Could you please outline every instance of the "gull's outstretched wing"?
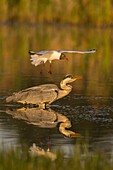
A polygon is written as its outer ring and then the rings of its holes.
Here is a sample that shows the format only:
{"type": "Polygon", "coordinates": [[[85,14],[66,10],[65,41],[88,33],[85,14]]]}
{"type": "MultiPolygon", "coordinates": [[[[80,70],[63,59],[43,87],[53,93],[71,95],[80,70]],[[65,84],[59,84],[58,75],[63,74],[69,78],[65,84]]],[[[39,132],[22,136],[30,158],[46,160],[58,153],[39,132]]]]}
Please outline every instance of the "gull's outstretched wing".
{"type": "Polygon", "coordinates": [[[47,51],[41,51],[34,54],[41,56],[43,58],[47,58],[47,60],[51,61],[56,59],[59,60],[61,55],[61,52],[56,50],[51,50],[47,51]]]}
{"type": "Polygon", "coordinates": [[[94,49],[90,50],[83,51],[71,50],[58,50],[58,52],[65,53],[75,53],[84,54],[88,54],[96,52],[96,50],[94,49]]]}
{"type": "Polygon", "coordinates": [[[42,55],[50,51],[42,51],[36,52],[29,50],[29,52],[28,53],[33,56],[36,55],[42,55]]]}
{"type": "Polygon", "coordinates": [[[36,52],[36,54],[41,55],[42,55],[49,52],[50,51],[39,51],[41,52],[36,52]]]}
{"type": "Polygon", "coordinates": [[[61,53],[75,53],[84,54],[88,54],[96,52],[96,50],[94,49],[92,50],[83,51],[71,50],[57,50],[43,51],[38,52],[30,51],[29,52],[29,53],[31,57],[31,59],[30,59],[32,64],[36,66],[37,66],[43,63],[46,63],[46,61],[52,62],[50,61],[55,60],[59,60],[61,55],[61,53]]]}

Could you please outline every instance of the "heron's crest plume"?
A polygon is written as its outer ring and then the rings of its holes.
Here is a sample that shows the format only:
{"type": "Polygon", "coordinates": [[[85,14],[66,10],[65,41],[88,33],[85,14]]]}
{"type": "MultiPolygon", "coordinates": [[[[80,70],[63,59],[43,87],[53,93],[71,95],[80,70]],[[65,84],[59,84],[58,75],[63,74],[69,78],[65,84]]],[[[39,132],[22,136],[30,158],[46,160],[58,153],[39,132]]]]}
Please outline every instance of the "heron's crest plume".
{"type": "Polygon", "coordinates": [[[64,78],[63,80],[67,78],[71,78],[74,77],[70,74],[67,74],[64,78]]]}

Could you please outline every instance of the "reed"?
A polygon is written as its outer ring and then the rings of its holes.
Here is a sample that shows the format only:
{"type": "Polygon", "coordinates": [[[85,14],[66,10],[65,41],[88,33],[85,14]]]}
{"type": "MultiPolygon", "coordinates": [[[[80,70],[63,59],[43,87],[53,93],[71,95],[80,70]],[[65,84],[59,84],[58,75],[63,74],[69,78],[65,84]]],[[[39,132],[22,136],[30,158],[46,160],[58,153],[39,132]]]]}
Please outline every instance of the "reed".
{"type": "Polygon", "coordinates": [[[39,169],[44,170],[55,169],[64,170],[62,169],[69,170],[76,170],[74,169],[83,170],[94,170],[96,169],[101,170],[99,169],[105,170],[109,170],[113,169],[113,165],[112,156],[111,158],[104,154],[98,153],[99,152],[94,152],[92,153],[88,150],[87,145],[83,145],[81,149],[81,147],[82,146],[78,145],[76,147],[75,145],[75,150],[74,155],[69,158],[65,159],[64,160],[63,153],[61,153],[57,152],[56,154],[57,158],[55,160],[51,160],[50,158],[42,156],[32,156],[27,153],[29,152],[26,152],[22,153],[21,151],[16,149],[17,150],[12,149],[8,151],[4,150],[0,151],[0,169],[3,170],[3,169],[7,170],[11,169],[12,170],[18,170],[16,169],[26,170],[24,169],[31,170],[39,169]]]}
{"type": "Polygon", "coordinates": [[[57,0],[51,1],[53,0],[34,0],[36,1],[28,0],[14,0],[16,1],[8,0],[1,0],[0,3],[0,21],[4,21],[4,22],[8,21],[13,22],[11,21],[22,22],[37,23],[41,22],[54,23],[58,22],[62,23],[81,24],[85,24],[90,25],[88,24],[99,25],[109,25],[113,24],[113,19],[112,21],[113,15],[113,7],[111,1],[112,0],[105,0],[104,2],[101,0],[100,1],[96,0],[89,0],[91,1],[85,0],[62,0],[64,1],[57,0]]]}

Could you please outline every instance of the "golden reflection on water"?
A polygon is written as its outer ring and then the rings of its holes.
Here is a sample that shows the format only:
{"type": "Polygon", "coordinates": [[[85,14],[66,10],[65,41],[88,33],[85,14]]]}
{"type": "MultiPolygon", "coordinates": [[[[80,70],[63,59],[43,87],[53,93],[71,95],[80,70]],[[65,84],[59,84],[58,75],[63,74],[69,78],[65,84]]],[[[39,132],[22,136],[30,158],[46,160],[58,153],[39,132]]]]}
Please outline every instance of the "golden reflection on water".
{"type": "MultiPolygon", "coordinates": [[[[81,28],[76,27],[60,26],[55,26],[53,27],[45,25],[41,26],[22,26],[24,25],[6,26],[5,25],[0,27],[0,99],[5,96],[11,95],[13,91],[18,91],[28,87],[45,83],[54,83],[59,85],[59,83],[66,74],[72,74],[78,76],[82,76],[82,80],[77,81],[72,84],[74,92],[70,93],[67,97],[62,99],[58,101],[57,105],[62,107],[56,107],[56,111],[60,112],[64,115],[68,115],[72,123],[72,127],[74,132],[77,130],[80,134],[85,136],[86,129],[89,133],[89,137],[90,135],[93,140],[97,140],[96,146],[100,148],[100,140],[111,150],[112,132],[112,117],[113,109],[112,105],[113,83],[113,55],[112,45],[113,37],[113,33],[112,29],[81,28]],[[44,70],[42,75],[40,75],[40,67],[34,67],[30,62],[30,57],[28,53],[29,50],[39,51],[42,50],[65,49],[78,50],[84,50],[93,49],[94,47],[97,51],[96,53],[88,55],[78,55],[72,54],[68,55],[69,61],[54,61],[52,64],[52,75],[48,75],[48,69],[49,65],[47,62],[43,68],[44,70]],[[102,96],[97,98],[94,96],[102,96]],[[76,93],[80,94],[77,97],[76,93]],[[74,121],[76,117],[77,122],[74,121]],[[107,141],[107,146],[106,143],[105,140],[107,141]]],[[[20,138],[20,144],[27,141],[29,143],[34,140],[39,142],[40,138],[44,137],[51,133],[55,144],[57,138],[57,144],[60,140],[57,131],[48,131],[40,129],[36,129],[31,126],[22,125],[21,121],[15,123],[4,114],[4,110],[6,109],[6,105],[2,103],[0,103],[4,121],[3,125],[3,132],[4,136],[2,136],[5,140],[7,137],[5,132],[5,128],[9,133],[15,134],[19,134],[20,138]],[[11,132],[12,129],[19,132],[11,132]],[[28,136],[30,132],[31,136],[28,136]],[[16,126],[11,126],[14,124],[16,126]]],[[[65,147],[65,140],[62,140],[62,146],[65,147]]],[[[2,121],[2,113],[1,115],[1,123],[2,121]]],[[[11,104],[10,107],[14,107],[11,104]]],[[[13,140],[18,137],[16,136],[13,140]]],[[[101,148],[105,148],[105,146],[101,148]]],[[[94,145],[95,148],[95,142],[94,145]]]]}
{"type": "Polygon", "coordinates": [[[78,75],[83,77],[82,81],[81,81],[72,85],[76,89],[78,88],[84,94],[99,95],[103,95],[107,96],[111,95],[112,91],[113,76],[113,72],[112,65],[113,67],[112,50],[112,46],[113,36],[112,29],[83,28],[64,26],[55,26],[53,27],[45,25],[41,26],[22,26],[16,25],[14,26],[1,26],[0,29],[0,78],[1,82],[0,85],[0,89],[4,89],[10,91],[23,88],[28,87],[35,84],[41,84],[51,82],[58,83],[66,74],[70,73],[78,76],[78,75]],[[32,50],[36,51],[45,50],[61,49],[84,50],[93,49],[94,47],[97,51],[96,53],[88,55],[76,55],[74,54],[68,55],[69,61],[54,61],[52,65],[52,75],[48,75],[47,69],[48,71],[49,64],[46,64],[44,68],[43,75],[40,75],[40,67],[35,67],[31,65],[29,58],[28,50],[32,50]]]}
{"type": "Polygon", "coordinates": [[[18,109],[8,109],[7,108],[6,113],[12,115],[12,117],[20,120],[24,120],[26,123],[35,125],[35,126],[43,128],[55,128],[58,124],[59,128],[59,132],[65,136],[68,137],[73,138],[80,137],[80,134],[76,132],[69,130],[70,129],[72,125],[71,126],[71,121],[65,116],[49,108],[50,109],[45,109],[45,110],[37,108],[28,108],[22,107],[18,109]]]}

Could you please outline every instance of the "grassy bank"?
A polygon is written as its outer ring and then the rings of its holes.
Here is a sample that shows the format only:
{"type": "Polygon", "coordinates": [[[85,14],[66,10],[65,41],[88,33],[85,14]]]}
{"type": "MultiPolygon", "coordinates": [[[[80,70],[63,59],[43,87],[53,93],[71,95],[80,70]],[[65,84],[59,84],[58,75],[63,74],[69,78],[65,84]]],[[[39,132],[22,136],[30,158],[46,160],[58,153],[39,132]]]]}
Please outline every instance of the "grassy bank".
{"type": "Polygon", "coordinates": [[[28,153],[25,154],[21,153],[20,155],[20,151],[13,151],[15,150],[7,151],[0,151],[0,170],[4,170],[3,169],[7,170],[11,169],[12,170],[19,170],[17,169],[26,170],[24,169],[31,170],[36,170],[34,169],[43,170],[47,170],[52,169],[57,170],[64,170],[62,169],[69,170],[76,170],[74,169],[81,170],[112,170],[113,168],[113,161],[110,160],[107,155],[96,153],[91,154],[86,148],[87,147],[82,148],[82,153],[81,151],[81,147],[79,146],[77,147],[76,147],[74,155],[70,158],[68,159],[64,159],[62,154],[57,153],[57,159],[55,160],[54,161],[49,158],[43,156],[41,157],[35,157],[28,155],[28,153]]]}
{"type": "Polygon", "coordinates": [[[1,0],[0,3],[0,21],[6,22],[7,21],[11,21],[28,22],[32,23],[43,22],[50,22],[48,23],[58,22],[62,23],[83,24],[106,25],[110,25],[113,24],[113,19],[112,21],[113,15],[113,6],[111,1],[109,0],[105,0],[104,2],[101,0],[100,1],[96,0],[90,0],[92,1],[84,0],[62,0],[64,1],[58,0],[34,0],[36,1],[28,0],[14,0],[16,1],[10,0],[1,0]]]}

